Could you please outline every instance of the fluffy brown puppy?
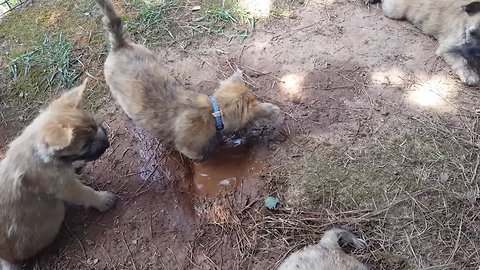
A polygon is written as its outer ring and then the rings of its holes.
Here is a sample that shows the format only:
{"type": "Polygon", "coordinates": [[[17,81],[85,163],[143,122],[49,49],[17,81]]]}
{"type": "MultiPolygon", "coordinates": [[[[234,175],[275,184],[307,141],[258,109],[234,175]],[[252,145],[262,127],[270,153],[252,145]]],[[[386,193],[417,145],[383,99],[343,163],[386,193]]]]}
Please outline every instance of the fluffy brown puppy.
{"type": "Polygon", "coordinates": [[[82,94],[86,86],[86,80],[82,85],[66,92],[53,102],[28,126],[24,130],[20,136],[10,143],[4,159],[0,161],[0,269],[14,269],[14,264],[26,259],[30,258],[53,241],[57,234],[64,218],[65,212],[64,202],[92,207],[104,212],[115,204],[115,195],[105,191],[96,191],[82,184],[72,165],[73,161],[82,160],[91,161],[99,158],[110,145],[104,128],[99,124],[95,122],[91,115],[82,108],[82,94]]]}
{"type": "Polygon", "coordinates": [[[382,9],[385,15],[392,19],[406,19],[422,30],[426,34],[435,38],[439,41],[439,46],[436,52],[438,56],[442,57],[452,68],[459,77],[462,82],[473,87],[480,84],[480,78],[475,69],[469,62],[473,61],[477,62],[480,58],[480,2],[469,0],[371,0],[368,2],[373,3],[381,2],[382,9]]]}
{"type": "Polygon", "coordinates": [[[107,83],[113,96],[130,118],[140,126],[161,140],[173,143],[176,149],[189,158],[196,160],[204,160],[218,142],[218,131],[222,129],[226,132],[236,131],[257,120],[264,119],[274,119],[280,115],[280,109],[274,105],[257,101],[252,92],[246,85],[242,78],[242,72],[238,71],[225,81],[221,82],[219,87],[213,95],[221,112],[213,116],[214,108],[209,96],[188,90],[165,69],[152,52],[143,46],[135,43],[128,39],[121,18],[116,14],[110,0],[96,0],[104,14],[104,24],[109,33],[110,51],[106,60],[104,70],[107,83]],[[216,121],[220,116],[223,123],[220,128],[216,121]]]}
{"type": "Polygon", "coordinates": [[[339,239],[356,248],[365,249],[366,245],[363,240],[358,238],[350,232],[343,229],[336,228],[326,231],[321,240],[318,244],[309,246],[290,255],[280,266],[277,270],[366,270],[369,268],[351,256],[344,253],[338,243],[339,239]]]}

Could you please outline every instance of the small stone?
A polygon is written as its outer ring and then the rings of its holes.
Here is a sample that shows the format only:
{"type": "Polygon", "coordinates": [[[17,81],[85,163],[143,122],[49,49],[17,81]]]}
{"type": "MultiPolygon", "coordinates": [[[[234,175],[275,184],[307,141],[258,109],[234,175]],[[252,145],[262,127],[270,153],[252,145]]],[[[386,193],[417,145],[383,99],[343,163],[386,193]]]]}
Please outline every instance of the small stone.
{"type": "Polygon", "coordinates": [[[227,54],[227,52],[221,49],[216,49],[216,53],[219,55],[223,55],[227,54]]]}
{"type": "Polygon", "coordinates": [[[201,6],[195,6],[191,8],[191,11],[199,11],[201,8],[201,6]]]}
{"type": "Polygon", "coordinates": [[[439,181],[442,183],[446,183],[449,179],[449,174],[444,172],[443,172],[441,173],[440,173],[439,177],[439,181]]]}
{"type": "Polygon", "coordinates": [[[473,191],[469,191],[471,192],[467,192],[466,197],[466,198],[472,205],[476,204],[478,199],[479,199],[479,197],[477,193],[478,192],[473,191]]]}
{"type": "Polygon", "coordinates": [[[134,240],[132,240],[132,244],[136,245],[138,242],[138,240],[136,239],[134,240]]]}

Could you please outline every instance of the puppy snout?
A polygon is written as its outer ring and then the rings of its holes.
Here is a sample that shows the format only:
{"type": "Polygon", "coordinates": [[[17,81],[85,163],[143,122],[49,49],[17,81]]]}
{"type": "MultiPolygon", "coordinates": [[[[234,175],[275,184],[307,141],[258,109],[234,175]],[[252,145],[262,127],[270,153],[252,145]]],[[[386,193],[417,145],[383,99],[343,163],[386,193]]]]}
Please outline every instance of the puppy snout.
{"type": "Polygon", "coordinates": [[[107,132],[105,128],[103,126],[99,126],[97,130],[96,137],[96,138],[98,141],[100,146],[105,148],[105,151],[110,145],[107,132]]]}
{"type": "MultiPolygon", "coordinates": [[[[480,28],[475,28],[477,27],[473,28],[472,28],[468,30],[468,32],[470,36],[470,42],[473,42],[477,43],[479,41],[480,37],[480,28]]],[[[471,45],[475,45],[477,44],[473,44],[471,45]]]]}
{"type": "Polygon", "coordinates": [[[94,139],[92,143],[88,152],[84,157],[86,161],[92,161],[98,159],[102,155],[103,155],[110,145],[108,138],[107,132],[103,126],[98,126],[97,129],[94,139]]]}

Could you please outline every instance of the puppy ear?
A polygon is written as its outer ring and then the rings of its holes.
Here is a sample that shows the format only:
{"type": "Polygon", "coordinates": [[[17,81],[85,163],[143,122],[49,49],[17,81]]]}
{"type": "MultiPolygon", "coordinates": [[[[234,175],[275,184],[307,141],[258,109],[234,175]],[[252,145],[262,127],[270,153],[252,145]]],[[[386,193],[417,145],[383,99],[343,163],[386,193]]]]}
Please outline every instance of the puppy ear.
{"type": "Polygon", "coordinates": [[[476,1],[474,2],[472,2],[466,5],[462,6],[462,9],[469,15],[474,15],[480,11],[480,2],[476,1]]]}
{"type": "Polygon", "coordinates": [[[44,127],[42,131],[44,135],[44,141],[48,147],[52,147],[58,149],[63,149],[69,146],[73,140],[74,136],[73,128],[69,127],[62,126],[57,123],[51,123],[53,124],[48,124],[44,127]]]}
{"type": "Polygon", "coordinates": [[[81,85],[69,90],[63,94],[62,93],[61,99],[62,99],[69,104],[76,108],[80,107],[82,104],[83,98],[83,94],[86,87],[87,81],[88,83],[88,78],[86,78],[81,85]]]}
{"type": "Polygon", "coordinates": [[[231,76],[224,81],[225,82],[231,82],[244,83],[243,78],[243,72],[239,69],[237,69],[231,76]]]}
{"type": "Polygon", "coordinates": [[[256,120],[263,119],[268,119],[273,120],[277,119],[280,114],[280,108],[270,103],[258,103],[255,108],[254,110],[254,114],[253,118],[256,120]]]}

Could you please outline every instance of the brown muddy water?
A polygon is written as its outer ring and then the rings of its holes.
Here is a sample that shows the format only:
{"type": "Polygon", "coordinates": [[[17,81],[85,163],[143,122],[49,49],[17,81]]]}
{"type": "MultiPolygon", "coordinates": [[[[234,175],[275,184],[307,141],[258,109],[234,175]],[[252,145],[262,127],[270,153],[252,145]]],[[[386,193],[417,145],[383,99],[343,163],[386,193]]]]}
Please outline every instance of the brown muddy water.
{"type": "Polygon", "coordinates": [[[232,191],[244,181],[252,180],[252,177],[259,174],[265,167],[265,162],[261,160],[257,160],[252,149],[252,142],[234,147],[222,147],[214,158],[201,163],[194,163],[192,177],[190,180],[190,192],[198,195],[207,196],[214,196],[224,191],[232,191]]]}
{"type": "Polygon", "coordinates": [[[266,166],[266,162],[258,158],[257,151],[258,145],[253,141],[245,139],[237,139],[236,143],[223,145],[218,150],[210,159],[199,163],[193,162],[186,158],[176,151],[159,143],[156,139],[152,139],[142,133],[137,131],[135,133],[140,142],[140,148],[138,152],[143,162],[139,174],[140,178],[144,181],[161,181],[166,178],[177,182],[178,186],[184,193],[200,197],[214,197],[222,193],[235,191],[237,187],[247,181],[258,181],[260,173],[266,166]]]}

